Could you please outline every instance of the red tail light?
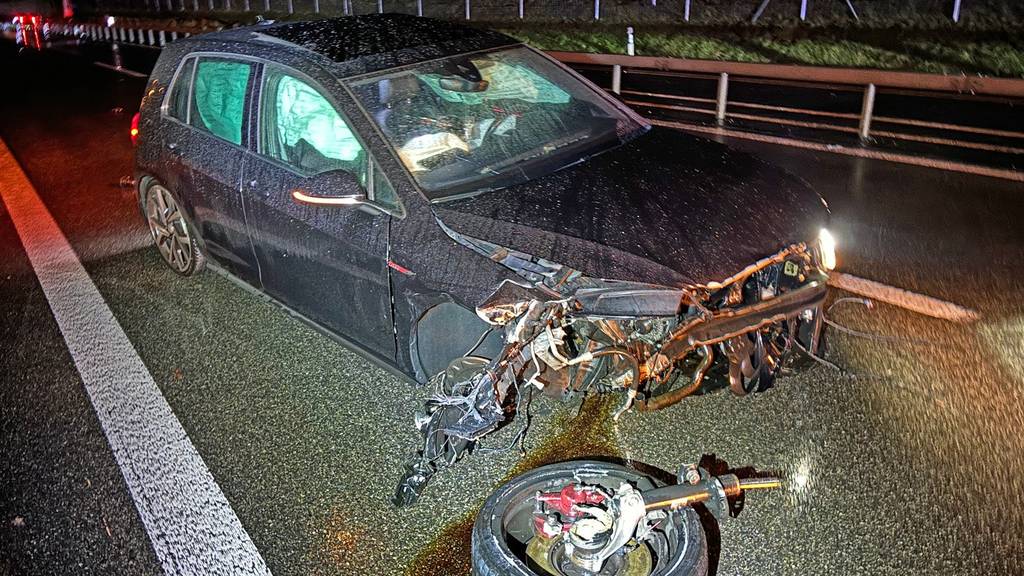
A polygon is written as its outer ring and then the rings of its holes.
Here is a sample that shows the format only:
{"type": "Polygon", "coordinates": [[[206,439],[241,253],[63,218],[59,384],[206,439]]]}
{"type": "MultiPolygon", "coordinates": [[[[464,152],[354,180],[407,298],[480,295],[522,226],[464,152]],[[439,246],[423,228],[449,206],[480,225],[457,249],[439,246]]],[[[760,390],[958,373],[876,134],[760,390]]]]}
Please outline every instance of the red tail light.
{"type": "Polygon", "coordinates": [[[136,112],[132,118],[130,130],[130,138],[133,146],[137,144],[139,133],[139,127],[140,113],[136,112]]]}

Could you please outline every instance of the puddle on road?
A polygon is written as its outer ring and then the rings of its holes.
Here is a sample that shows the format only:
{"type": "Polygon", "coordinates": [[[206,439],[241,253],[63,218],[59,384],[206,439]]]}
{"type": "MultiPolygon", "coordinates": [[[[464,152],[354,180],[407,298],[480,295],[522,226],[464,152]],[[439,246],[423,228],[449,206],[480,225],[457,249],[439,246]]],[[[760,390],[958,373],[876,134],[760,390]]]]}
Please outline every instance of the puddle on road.
{"type": "MultiPolygon", "coordinates": [[[[557,433],[541,441],[540,445],[529,450],[526,454],[500,482],[504,483],[527,471],[546,464],[584,458],[606,459],[620,457],[622,453],[622,447],[618,445],[612,415],[622,399],[613,395],[589,397],[577,415],[575,410],[556,407],[551,428],[557,433]]],[[[406,576],[432,576],[456,574],[469,574],[471,570],[471,534],[476,515],[482,505],[482,501],[474,509],[458,520],[447,525],[438,534],[414,559],[406,572],[406,576]]],[[[450,473],[459,473],[456,466],[450,473]]]]}

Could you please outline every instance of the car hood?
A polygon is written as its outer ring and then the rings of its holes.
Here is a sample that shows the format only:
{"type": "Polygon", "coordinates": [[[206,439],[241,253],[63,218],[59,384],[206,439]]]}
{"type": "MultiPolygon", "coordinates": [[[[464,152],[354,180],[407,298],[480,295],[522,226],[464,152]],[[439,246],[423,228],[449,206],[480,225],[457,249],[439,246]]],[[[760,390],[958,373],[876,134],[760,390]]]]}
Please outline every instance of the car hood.
{"type": "Polygon", "coordinates": [[[647,133],[619,147],[562,170],[530,181],[465,199],[435,203],[435,215],[451,230],[575,268],[592,277],[675,286],[696,285],[722,280],[754,262],[792,244],[813,240],[829,216],[823,199],[798,178],[751,155],[687,133],[655,127],[647,133]]]}

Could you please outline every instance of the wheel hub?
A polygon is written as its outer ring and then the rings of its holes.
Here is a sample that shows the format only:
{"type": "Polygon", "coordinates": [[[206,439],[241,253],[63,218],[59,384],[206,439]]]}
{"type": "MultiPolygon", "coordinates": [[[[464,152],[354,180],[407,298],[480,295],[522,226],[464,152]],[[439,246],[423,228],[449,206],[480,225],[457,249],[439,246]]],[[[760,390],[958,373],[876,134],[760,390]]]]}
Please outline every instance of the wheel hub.
{"type": "Polygon", "coordinates": [[[534,563],[540,574],[551,576],[649,576],[653,568],[653,557],[649,548],[643,544],[638,544],[621,554],[616,554],[610,557],[599,572],[590,572],[572,562],[567,551],[567,538],[561,534],[551,538],[536,536],[528,542],[526,551],[527,557],[534,563]]]}

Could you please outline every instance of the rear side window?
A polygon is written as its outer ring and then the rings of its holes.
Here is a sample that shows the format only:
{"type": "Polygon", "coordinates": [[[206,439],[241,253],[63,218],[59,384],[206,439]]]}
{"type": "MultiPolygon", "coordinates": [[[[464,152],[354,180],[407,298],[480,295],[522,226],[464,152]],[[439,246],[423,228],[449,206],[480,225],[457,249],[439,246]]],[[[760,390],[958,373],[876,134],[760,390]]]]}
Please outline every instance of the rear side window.
{"type": "Polygon", "coordinates": [[[191,112],[189,116],[189,124],[237,145],[241,144],[242,127],[244,122],[246,96],[252,73],[252,65],[248,63],[222,59],[200,58],[195,71],[191,112]]]}
{"type": "Polygon", "coordinates": [[[188,58],[180,68],[177,75],[174,80],[167,102],[166,111],[166,115],[187,123],[188,102],[195,63],[195,58],[188,58]]]}

